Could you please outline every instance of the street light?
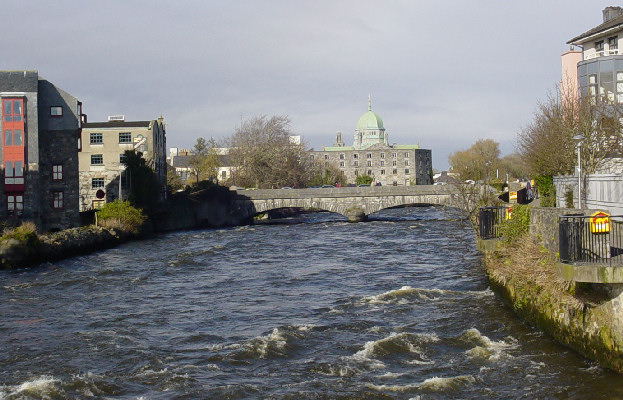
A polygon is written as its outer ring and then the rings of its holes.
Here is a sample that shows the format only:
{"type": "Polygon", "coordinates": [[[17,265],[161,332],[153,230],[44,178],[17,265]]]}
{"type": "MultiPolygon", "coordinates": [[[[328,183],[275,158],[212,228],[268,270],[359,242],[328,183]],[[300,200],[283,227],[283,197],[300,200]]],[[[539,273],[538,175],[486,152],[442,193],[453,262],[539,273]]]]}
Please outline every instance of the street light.
{"type": "Polygon", "coordinates": [[[576,141],[577,152],[578,158],[578,209],[582,209],[581,198],[581,144],[584,139],[585,139],[583,135],[579,134],[575,135],[572,139],[576,141]]]}

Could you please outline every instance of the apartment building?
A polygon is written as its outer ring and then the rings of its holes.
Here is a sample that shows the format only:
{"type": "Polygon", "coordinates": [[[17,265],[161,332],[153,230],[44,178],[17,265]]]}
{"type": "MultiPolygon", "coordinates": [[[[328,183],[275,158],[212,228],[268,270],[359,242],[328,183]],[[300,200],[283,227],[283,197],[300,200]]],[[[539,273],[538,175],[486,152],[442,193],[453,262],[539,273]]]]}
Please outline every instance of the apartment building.
{"type": "Polygon", "coordinates": [[[140,152],[154,171],[163,189],[163,197],[166,184],[166,130],[164,121],[162,116],[154,120],[140,121],[126,121],[124,116],[112,116],[105,122],[99,122],[85,123],[82,130],[81,139],[81,151],[79,157],[79,182],[80,212],[98,208],[107,202],[117,199],[127,200],[129,192],[129,178],[125,172],[124,155],[125,150],[135,150],[140,152]]]}
{"type": "Polygon", "coordinates": [[[0,195],[0,218],[6,225],[17,225],[24,221],[33,221],[40,231],[50,231],[79,226],[78,175],[78,146],[82,122],[85,117],[82,113],[82,104],[74,97],[40,76],[37,71],[20,70],[16,71],[0,71],[0,82],[2,145],[0,149],[2,187],[0,195]]]}

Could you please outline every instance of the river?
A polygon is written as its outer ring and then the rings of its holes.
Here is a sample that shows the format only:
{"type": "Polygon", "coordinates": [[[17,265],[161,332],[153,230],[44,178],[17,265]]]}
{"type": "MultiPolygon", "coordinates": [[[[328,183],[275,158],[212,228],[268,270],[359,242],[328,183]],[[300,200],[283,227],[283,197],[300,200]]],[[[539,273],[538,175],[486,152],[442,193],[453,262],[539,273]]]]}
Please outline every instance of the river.
{"type": "Polygon", "coordinates": [[[471,230],[454,213],[441,207],[388,209],[374,215],[370,223],[346,223],[336,214],[307,214],[294,223],[172,233],[28,270],[0,271],[0,399],[44,398],[205,399],[610,399],[623,398],[623,378],[584,359],[515,317],[488,287],[471,230]]]}

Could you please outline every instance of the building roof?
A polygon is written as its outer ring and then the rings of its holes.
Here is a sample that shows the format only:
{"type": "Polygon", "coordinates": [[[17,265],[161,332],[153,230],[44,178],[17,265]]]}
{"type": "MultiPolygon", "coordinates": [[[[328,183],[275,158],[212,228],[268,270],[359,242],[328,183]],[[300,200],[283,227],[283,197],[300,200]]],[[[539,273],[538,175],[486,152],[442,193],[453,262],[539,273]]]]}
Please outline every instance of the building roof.
{"type": "Polygon", "coordinates": [[[109,121],[105,122],[95,122],[87,123],[83,124],[83,128],[136,128],[140,127],[144,128],[148,128],[153,121],[109,121]]]}
{"type": "Polygon", "coordinates": [[[584,42],[592,36],[604,33],[609,30],[611,30],[623,26],[623,15],[619,16],[611,19],[569,40],[566,44],[571,44],[578,45],[584,42]]]}
{"type": "Polygon", "coordinates": [[[33,71],[22,70],[18,71],[0,71],[0,91],[5,92],[37,92],[38,88],[38,71],[33,71]]]}
{"type": "Polygon", "coordinates": [[[375,130],[384,130],[383,122],[379,115],[375,113],[371,110],[371,101],[369,96],[368,103],[368,111],[363,114],[359,119],[356,126],[356,130],[366,130],[370,129],[375,130]]]}
{"type": "Polygon", "coordinates": [[[171,161],[170,163],[172,167],[177,168],[187,168],[189,167],[192,156],[176,156],[178,155],[171,157],[171,161]]]}

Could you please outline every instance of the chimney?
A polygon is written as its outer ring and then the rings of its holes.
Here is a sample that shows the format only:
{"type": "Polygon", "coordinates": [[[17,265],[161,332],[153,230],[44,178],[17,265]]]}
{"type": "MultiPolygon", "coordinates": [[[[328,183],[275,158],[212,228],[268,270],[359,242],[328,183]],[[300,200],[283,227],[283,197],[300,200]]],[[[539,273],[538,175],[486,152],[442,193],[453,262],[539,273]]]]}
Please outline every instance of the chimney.
{"type": "Polygon", "coordinates": [[[610,7],[606,7],[603,11],[603,21],[604,23],[609,21],[622,15],[623,15],[623,8],[616,6],[608,6],[610,7]]]}

